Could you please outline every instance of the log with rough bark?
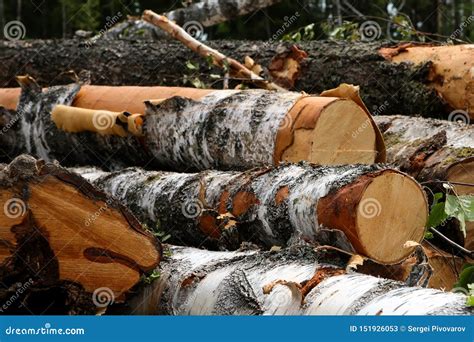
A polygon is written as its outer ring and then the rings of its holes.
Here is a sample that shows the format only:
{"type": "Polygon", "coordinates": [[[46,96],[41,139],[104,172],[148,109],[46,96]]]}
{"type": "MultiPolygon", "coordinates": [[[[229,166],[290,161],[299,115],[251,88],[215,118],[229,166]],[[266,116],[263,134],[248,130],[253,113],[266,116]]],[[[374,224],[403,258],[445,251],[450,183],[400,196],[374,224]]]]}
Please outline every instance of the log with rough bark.
{"type": "MultiPolygon", "coordinates": [[[[380,49],[391,45],[382,43],[354,43],[315,41],[298,43],[299,48],[307,53],[309,57],[302,59],[302,54],[289,43],[267,42],[209,41],[209,46],[241,62],[248,56],[263,67],[265,79],[280,81],[281,85],[294,84],[294,89],[314,93],[336,87],[343,82],[361,85],[363,99],[370,110],[382,114],[419,113],[423,115],[438,117],[447,117],[451,110],[445,104],[460,110],[472,111],[472,73],[469,79],[473,64],[474,45],[449,46],[447,55],[443,52],[442,57],[446,56],[450,58],[446,72],[446,62],[434,57],[427,56],[421,64],[399,63],[398,59],[411,59],[413,48],[394,57],[396,62],[389,61],[391,55],[385,53],[386,58],[381,55],[380,49]],[[449,92],[453,84],[468,97],[464,100],[455,101],[449,92]],[[457,107],[463,103],[471,103],[470,107],[457,107]],[[451,65],[460,66],[460,70],[451,69],[451,65]],[[444,96],[444,79],[448,88],[444,96]]],[[[29,74],[45,85],[63,84],[70,81],[66,74],[72,69],[77,73],[89,70],[92,84],[102,85],[165,85],[182,86],[188,84],[183,74],[195,72],[186,68],[186,61],[201,61],[194,52],[175,42],[161,41],[158,49],[155,42],[131,41],[105,41],[87,48],[85,41],[75,40],[56,41],[0,42],[0,87],[16,87],[15,76],[21,74],[29,74]]],[[[210,72],[206,61],[202,61],[199,78],[204,82],[212,84],[216,79],[207,79],[210,74],[220,73],[218,69],[210,72]]],[[[432,47],[420,47],[416,49],[431,51],[432,47]]],[[[421,61],[416,53],[413,58],[414,63],[421,61]]]]}
{"type": "MultiPolygon", "coordinates": [[[[162,14],[177,24],[184,27],[191,34],[196,37],[201,37],[203,28],[235,19],[236,17],[245,15],[281,2],[281,0],[228,0],[224,1],[212,0],[204,0],[162,14]]],[[[127,39],[143,39],[144,37],[157,38],[164,38],[165,34],[146,22],[132,18],[120,23],[110,28],[103,34],[98,36],[95,40],[124,38],[127,39]]]]}
{"type": "Polygon", "coordinates": [[[398,116],[374,116],[374,119],[383,135],[387,151],[387,161],[396,165],[403,171],[411,175],[422,182],[436,180],[446,180],[474,184],[474,126],[448,121],[396,115],[398,116]]]}
{"type": "MultiPolygon", "coordinates": [[[[448,181],[452,183],[457,193],[461,195],[474,194],[474,127],[468,124],[416,117],[396,116],[375,116],[374,119],[383,134],[387,150],[387,161],[395,165],[405,172],[415,177],[418,181],[423,182],[438,190],[443,188],[436,181],[448,181]]],[[[466,228],[467,232],[464,244],[468,249],[474,249],[474,223],[468,222],[466,228]]]]}
{"type": "Polygon", "coordinates": [[[8,165],[2,164],[0,168],[0,280],[0,308],[2,313],[63,314],[95,313],[109,304],[123,301],[128,292],[138,283],[141,277],[155,268],[160,260],[160,245],[150,233],[145,232],[136,218],[118,202],[94,188],[82,178],[54,164],[37,161],[32,156],[21,155],[8,165]]]}
{"type": "MultiPolygon", "coordinates": [[[[127,166],[143,166],[183,170],[216,168],[221,169],[240,169],[277,164],[282,161],[296,162],[303,160],[323,164],[373,163],[385,160],[385,149],[381,135],[371,117],[360,105],[350,99],[331,97],[319,97],[290,92],[273,92],[261,90],[202,90],[185,88],[147,87],[105,87],[72,85],[53,87],[42,91],[30,77],[21,77],[23,91],[15,114],[4,110],[3,126],[9,134],[0,135],[1,147],[4,155],[13,150],[22,150],[47,160],[56,159],[66,165],[95,165],[111,169],[127,166]],[[356,136],[351,134],[363,125],[368,128],[356,136]],[[149,99],[146,110],[142,102],[149,99]]],[[[0,91],[0,103],[14,103],[19,91],[4,89],[0,91]]]]}
{"type": "MultiPolygon", "coordinates": [[[[391,48],[384,48],[380,50],[380,54],[393,63],[410,63],[416,65],[421,65],[428,62],[432,63],[431,71],[428,78],[429,84],[446,102],[453,109],[463,110],[474,119],[474,44],[453,46],[452,45],[440,46],[418,46],[412,43],[407,43],[391,48]]],[[[467,121],[469,117],[465,117],[463,121],[467,121]]]]}
{"type": "Polygon", "coordinates": [[[362,274],[346,270],[346,261],[311,248],[299,246],[276,252],[241,251],[237,252],[215,252],[183,247],[169,247],[168,256],[160,264],[160,278],[130,301],[130,313],[137,314],[208,315],[471,315],[474,310],[465,305],[466,295],[418,287],[410,287],[400,282],[362,274]]]}
{"type": "Polygon", "coordinates": [[[301,163],[284,165],[274,168],[256,169],[244,172],[207,171],[195,174],[185,174],[150,171],[132,168],[110,173],[88,168],[73,168],[96,186],[125,203],[140,219],[151,227],[171,235],[171,242],[182,245],[235,248],[243,241],[251,241],[265,248],[288,245],[301,240],[331,244],[365,255],[381,263],[395,263],[405,258],[412,252],[412,248],[403,248],[408,239],[418,242],[422,239],[427,216],[427,205],[424,193],[419,185],[411,178],[397,171],[377,166],[351,166],[325,167],[301,163]]]}

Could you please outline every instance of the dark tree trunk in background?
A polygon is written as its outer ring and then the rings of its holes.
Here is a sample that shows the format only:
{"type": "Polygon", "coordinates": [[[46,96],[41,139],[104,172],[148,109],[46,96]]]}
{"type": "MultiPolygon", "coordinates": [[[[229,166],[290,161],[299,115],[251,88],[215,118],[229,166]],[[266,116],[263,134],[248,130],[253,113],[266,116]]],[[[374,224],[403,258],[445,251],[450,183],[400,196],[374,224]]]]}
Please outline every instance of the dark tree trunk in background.
{"type": "Polygon", "coordinates": [[[64,1],[62,1],[61,4],[62,22],[62,37],[65,38],[66,38],[67,34],[67,19],[66,17],[67,13],[66,9],[66,5],[64,1]]]}
{"type": "Polygon", "coordinates": [[[4,8],[5,10],[4,4],[4,0],[0,0],[0,28],[2,28],[2,31],[5,24],[5,13],[4,8]]]}
{"type": "Polygon", "coordinates": [[[22,0],[17,0],[17,20],[20,21],[22,20],[22,0]]]}

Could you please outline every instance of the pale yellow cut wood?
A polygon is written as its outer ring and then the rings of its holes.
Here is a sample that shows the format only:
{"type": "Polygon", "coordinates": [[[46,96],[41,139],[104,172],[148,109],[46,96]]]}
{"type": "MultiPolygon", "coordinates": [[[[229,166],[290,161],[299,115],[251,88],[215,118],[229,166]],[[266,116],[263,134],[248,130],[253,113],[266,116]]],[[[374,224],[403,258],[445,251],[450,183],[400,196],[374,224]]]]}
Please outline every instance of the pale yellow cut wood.
{"type": "Polygon", "coordinates": [[[376,260],[384,260],[388,263],[395,263],[401,261],[407,254],[407,250],[403,247],[406,242],[410,240],[417,242],[422,240],[428,215],[428,204],[419,184],[411,178],[395,172],[387,172],[375,178],[366,188],[361,198],[356,215],[356,227],[362,245],[367,246],[368,256],[376,260]]]}
{"type": "Polygon", "coordinates": [[[390,58],[394,63],[410,62],[416,65],[430,61],[433,62],[433,69],[430,77],[431,83],[434,88],[446,101],[453,108],[467,111],[472,119],[474,116],[474,44],[465,44],[467,45],[425,46],[409,46],[390,58]]]}
{"type": "Polygon", "coordinates": [[[100,287],[105,286],[112,290],[117,298],[138,282],[139,272],[134,269],[134,264],[139,267],[148,268],[156,262],[156,248],[146,236],[132,230],[120,212],[113,210],[103,201],[94,202],[72,186],[60,181],[54,177],[49,176],[40,183],[30,183],[30,191],[29,206],[34,215],[37,224],[47,231],[49,244],[59,262],[60,278],[81,283],[89,293],[100,287]],[[113,258],[106,263],[86,257],[86,249],[94,249],[107,251],[113,258]]]}
{"type": "Polygon", "coordinates": [[[294,134],[294,142],[283,152],[282,161],[296,162],[304,160],[319,164],[328,165],[335,165],[357,163],[363,163],[370,164],[374,163],[378,152],[376,148],[376,133],[365,112],[355,103],[349,100],[337,100],[332,102],[323,109],[317,119],[315,127],[312,129],[303,128],[295,129],[294,134]]]}

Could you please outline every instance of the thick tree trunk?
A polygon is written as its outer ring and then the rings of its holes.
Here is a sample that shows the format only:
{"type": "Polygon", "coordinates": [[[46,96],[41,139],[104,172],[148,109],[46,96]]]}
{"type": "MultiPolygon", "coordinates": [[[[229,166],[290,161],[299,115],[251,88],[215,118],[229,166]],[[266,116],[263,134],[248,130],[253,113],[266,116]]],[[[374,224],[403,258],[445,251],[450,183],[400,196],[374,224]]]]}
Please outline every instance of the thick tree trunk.
{"type": "MultiPolygon", "coordinates": [[[[454,50],[448,56],[458,59],[462,70],[450,71],[450,75],[444,75],[444,62],[437,60],[432,64],[428,55],[421,66],[389,61],[378,52],[383,45],[379,43],[352,43],[315,41],[297,43],[309,56],[303,59],[301,54],[288,43],[223,41],[210,41],[209,46],[241,62],[248,56],[264,67],[265,73],[284,84],[294,84],[294,89],[314,93],[336,87],[342,83],[361,85],[363,99],[371,111],[381,114],[418,113],[422,115],[448,117],[444,101],[437,93],[437,82],[445,76],[451,79],[453,71],[468,85],[457,89],[470,90],[466,95],[471,107],[454,107],[461,110],[472,110],[472,79],[468,77],[474,58],[466,58],[466,54],[473,54],[471,46],[450,47],[454,50]]],[[[215,79],[208,78],[210,74],[220,73],[220,70],[209,70],[208,63],[177,42],[111,41],[105,41],[87,48],[85,41],[71,40],[56,41],[0,42],[0,87],[15,86],[14,77],[19,74],[30,74],[43,84],[51,85],[64,83],[71,68],[77,73],[86,70],[90,72],[92,84],[102,85],[171,85],[182,86],[188,84],[182,74],[194,73],[185,66],[187,61],[202,61],[199,75],[188,75],[187,80],[197,77],[207,84],[215,83],[215,79]]],[[[393,58],[411,58],[407,52],[393,58]]],[[[392,54],[386,53],[387,59],[401,50],[392,50],[392,54]]],[[[415,63],[420,56],[416,54],[415,63]]],[[[450,96],[442,96],[448,100],[450,96]]]]}
{"type": "Polygon", "coordinates": [[[98,191],[83,179],[54,164],[46,164],[23,154],[8,165],[0,165],[0,204],[3,209],[0,213],[0,300],[2,313],[63,314],[94,313],[112,303],[123,301],[125,296],[139,281],[141,276],[155,268],[160,258],[160,246],[152,235],[144,231],[136,219],[118,202],[98,191]]]}
{"type": "Polygon", "coordinates": [[[354,166],[324,167],[305,164],[288,164],[276,168],[256,169],[242,173],[210,171],[194,174],[185,174],[149,171],[132,168],[112,173],[102,172],[95,169],[73,169],[109,194],[121,200],[144,222],[155,229],[171,235],[171,242],[182,245],[220,247],[235,249],[244,241],[250,241],[266,248],[291,244],[301,240],[337,245],[342,248],[356,251],[382,263],[395,263],[408,256],[413,249],[402,247],[408,239],[420,242],[422,238],[427,216],[427,204],[421,187],[409,177],[396,171],[376,166],[354,166]],[[405,219],[399,220],[401,214],[405,219]]]}
{"type": "Polygon", "coordinates": [[[131,314],[210,315],[472,315],[472,308],[465,307],[466,295],[416,287],[409,287],[402,283],[377,277],[346,271],[346,262],[307,247],[300,246],[293,249],[263,253],[254,251],[232,252],[212,252],[183,247],[169,247],[169,256],[160,263],[161,277],[130,302],[131,314]]]}
{"type": "MultiPolygon", "coordinates": [[[[471,125],[448,121],[401,116],[375,116],[374,119],[383,134],[387,150],[387,161],[395,165],[421,182],[425,183],[436,191],[444,190],[438,181],[450,181],[459,195],[474,194],[474,130],[471,125]]],[[[467,233],[465,239],[460,235],[457,225],[454,229],[459,234],[454,234],[453,238],[457,235],[457,239],[464,240],[464,245],[469,249],[474,249],[474,226],[473,222],[468,222],[466,227],[467,233]]]]}
{"type": "MultiPolygon", "coordinates": [[[[218,91],[183,88],[100,87],[72,85],[49,88],[43,91],[27,76],[20,79],[24,87],[16,114],[4,110],[3,127],[7,134],[0,137],[3,154],[24,151],[47,160],[57,159],[66,165],[95,165],[112,169],[128,166],[145,166],[159,168],[184,170],[223,169],[244,169],[277,164],[282,161],[297,162],[303,160],[328,165],[355,163],[369,164],[385,160],[385,149],[381,135],[371,117],[363,108],[350,99],[308,96],[293,92],[273,92],[258,90],[240,91],[236,90],[218,91]],[[123,111],[146,114],[126,118],[121,122],[117,121],[117,117],[125,117],[123,111]],[[137,118],[133,123],[140,122],[130,135],[131,126],[126,127],[130,122],[128,118],[137,118]],[[160,99],[148,103],[145,112],[143,100],[160,99]],[[92,110],[61,106],[70,104],[92,110]],[[362,126],[366,128],[357,135],[352,134],[362,126]],[[122,112],[110,113],[103,110],[122,112]]],[[[13,106],[19,91],[5,89],[0,92],[0,100],[13,106]]]]}

